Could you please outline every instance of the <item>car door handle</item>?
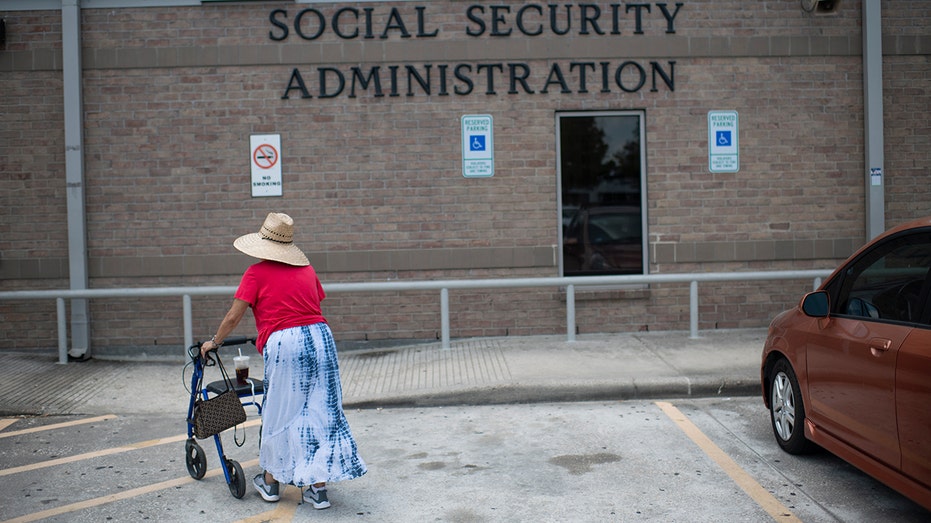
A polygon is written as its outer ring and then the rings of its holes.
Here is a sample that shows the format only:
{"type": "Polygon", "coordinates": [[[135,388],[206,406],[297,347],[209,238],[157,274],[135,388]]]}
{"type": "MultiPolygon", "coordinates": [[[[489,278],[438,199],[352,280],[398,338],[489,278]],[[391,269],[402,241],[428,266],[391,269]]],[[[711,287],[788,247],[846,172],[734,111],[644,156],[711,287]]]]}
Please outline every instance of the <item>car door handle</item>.
{"type": "Polygon", "coordinates": [[[872,356],[879,356],[883,353],[889,350],[892,346],[892,341],[888,339],[880,338],[874,338],[870,340],[869,345],[872,356]]]}

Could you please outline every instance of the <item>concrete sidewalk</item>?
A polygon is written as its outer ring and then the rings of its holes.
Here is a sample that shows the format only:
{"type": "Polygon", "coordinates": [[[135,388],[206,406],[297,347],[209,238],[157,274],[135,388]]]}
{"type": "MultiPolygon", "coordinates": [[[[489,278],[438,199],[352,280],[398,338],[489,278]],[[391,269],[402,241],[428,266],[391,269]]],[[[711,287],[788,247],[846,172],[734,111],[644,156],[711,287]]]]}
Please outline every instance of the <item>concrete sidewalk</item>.
{"type": "MultiPolygon", "coordinates": [[[[439,342],[413,345],[339,351],[345,408],[464,405],[759,394],[759,359],[766,333],[765,329],[703,331],[698,339],[690,339],[687,332],[665,332],[580,335],[571,343],[563,336],[530,336],[453,340],[449,349],[442,349],[439,342]]],[[[185,367],[181,354],[172,361],[157,360],[141,355],[114,362],[97,357],[89,361],[58,364],[54,354],[4,351],[0,385],[0,415],[118,414],[123,413],[177,413],[183,421],[189,401],[190,367],[185,367]]],[[[250,346],[253,377],[262,377],[261,356],[250,346]]],[[[235,347],[221,353],[230,369],[235,347]]]]}

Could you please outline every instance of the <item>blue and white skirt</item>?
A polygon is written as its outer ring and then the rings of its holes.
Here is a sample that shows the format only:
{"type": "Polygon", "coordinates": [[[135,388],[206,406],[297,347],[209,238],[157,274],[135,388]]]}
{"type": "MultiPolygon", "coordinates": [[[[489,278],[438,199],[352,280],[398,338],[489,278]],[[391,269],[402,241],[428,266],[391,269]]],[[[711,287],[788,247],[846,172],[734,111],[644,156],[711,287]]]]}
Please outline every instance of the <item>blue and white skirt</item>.
{"type": "Polygon", "coordinates": [[[262,411],[262,428],[260,453],[260,465],[278,481],[303,487],[317,483],[347,480],[362,476],[368,469],[360,457],[342,406],[342,392],[335,341],[327,323],[318,323],[313,325],[286,329],[274,332],[269,338],[263,352],[265,373],[265,398],[262,411]]]}

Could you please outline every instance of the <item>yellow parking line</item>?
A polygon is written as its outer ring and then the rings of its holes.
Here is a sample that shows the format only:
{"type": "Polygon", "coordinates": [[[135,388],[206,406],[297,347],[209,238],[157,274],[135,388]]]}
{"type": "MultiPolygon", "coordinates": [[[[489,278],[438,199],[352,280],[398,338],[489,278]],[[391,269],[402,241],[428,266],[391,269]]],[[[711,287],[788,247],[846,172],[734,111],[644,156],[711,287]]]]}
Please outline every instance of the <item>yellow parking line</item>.
{"type": "MultiPolygon", "coordinates": [[[[0,419],[0,431],[4,430],[5,429],[17,421],[22,418],[2,418],[4,419],[0,419]]],[[[0,437],[4,437],[1,434],[0,437]]]]}
{"type": "MultiPolygon", "coordinates": [[[[189,476],[165,481],[109,495],[70,504],[55,508],[29,514],[9,520],[3,523],[22,523],[31,522],[97,506],[138,496],[161,490],[179,486],[196,481],[189,476]]],[[[211,477],[223,474],[221,467],[208,472],[204,477],[211,477]]],[[[258,458],[240,464],[244,468],[258,465],[258,458]]]]}
{"type": "Polygon", "coordinates": [[[732,459],[716,445],[705,435],[680,411],[668,402],[655,402],[658,407],[674,422],[678,425],[681,430],[730,476],[732,480],[775,520],[781,522],[802,522],[794,515],[770,493],[759,484],[732,459]]]}
{"type": "MultiPolygon", "coordinates": [[[[45,468],[53,466],[125,452],[170,443],[182,441],[188,439],[186,433],[180,435],[141,442],[72,456],[50,460],[32,464],[0,470],[0,477],[13,474],[45,468]]],[[[243,428],[257,425],[261,423],[261,419],[256,419],[242,424],[243,428]]]]}
{"type": "Polygon", "coordinates": [[[301,489],[289,486],[281,485],[284,490],[281,493],[281,500],[276,505],[275,509],[243,519],[239,520],[233,523],[265,523],[288,522],[292,521],[296,513],[297,508],[303,501],[301,498],[301,489]]]}
{"type": "MultiPolygon", "coordinates": [[[[117,418],[117,415],[105,415],[101,416],[47,425],[3,433],[0,433],[0,438],[15,436],[50,430],[54,430],[89,423],[108,420],[117,418]]],[[[17,420],[13,419],[9,423],[2,425],[6,420],[0,421],[0,430],[2,430],[17,420]]]]}
{"type": "Polygon", "coordinates": [[[157,439],[125,446],[115,447],[107,449],[55,459],[45,461],[27,465],[0,470],[0,477],[13,474],[45,468],[88,459],[100,457],[158,445],[187,440],[186,434],[176,436],[157,439]]]}

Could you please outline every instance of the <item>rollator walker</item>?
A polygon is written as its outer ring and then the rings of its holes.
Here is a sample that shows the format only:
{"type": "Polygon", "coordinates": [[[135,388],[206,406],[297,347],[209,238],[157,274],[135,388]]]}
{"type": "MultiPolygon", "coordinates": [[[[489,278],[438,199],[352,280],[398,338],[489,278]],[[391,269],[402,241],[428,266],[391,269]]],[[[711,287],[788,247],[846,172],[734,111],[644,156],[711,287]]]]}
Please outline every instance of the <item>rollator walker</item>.
{"type": "MultiPolygon", "coordinates": [[[[200,480],[205,476],[207,469],[206,453],[195,439],[193,419],[195,401],[199,398],[206,400],[228,390],[225,379],[219,379],[205,384],[205,368],[216,366],[216,361],[211,355],[216,349],[209,351],[203,359],[200,353],[201,342],[198,342],[187,348],[189,361],[186,365],[193,365],[193,370],[190,383],[190,399],[187,418],[187,440],[185,444],[185,460],[188,472],[193,479],[200,480]]],[[[212,436],[215,443],[226,482],[233,497],[239,499],[244,496],[246,489],[246,481],[241,465],[236,461],[225,456],[220,433],[212,436]]],[[[231,381],[237,395],[244,406],[254,406],[260,416],[264,399],[264,382],[250,377],[242,383],[234,377],[231,381]]],[[[255,338],[239,337],[225,339],[222,347],[244,345],[248,343],[255,344],[255,338]]],[[[238,446],[244,444],[236,441],[238,446]]]]}

